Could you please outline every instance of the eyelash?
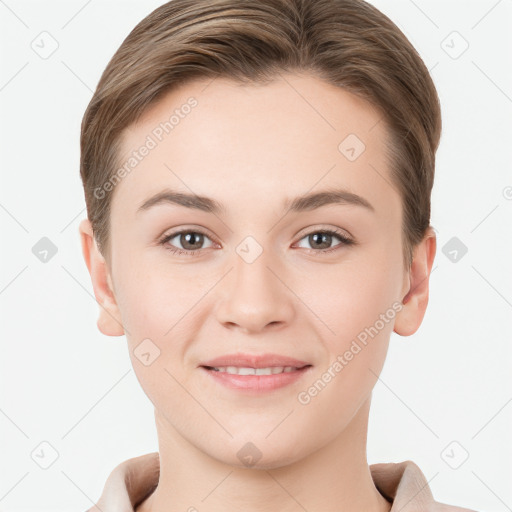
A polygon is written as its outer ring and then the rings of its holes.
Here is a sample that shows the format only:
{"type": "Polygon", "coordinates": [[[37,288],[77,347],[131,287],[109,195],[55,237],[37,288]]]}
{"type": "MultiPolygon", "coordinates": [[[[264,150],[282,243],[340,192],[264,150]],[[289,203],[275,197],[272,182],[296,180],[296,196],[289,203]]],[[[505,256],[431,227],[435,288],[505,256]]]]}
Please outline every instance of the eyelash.
{"type": "MultiPolygon", "coordinates": [[[[346,246],[355,245],[355,241],[349,238],[340,231],[336,230],[320,230],[312,231],[303,236],[299,241],[313,234],[322,234],[335,235],[342,243],[328,249],[314,250],[316,249],[305,249],[309,252],[321,255],[327,255],[337,250],[344,245],[346,246]]],[[[193,256],[197,255],[202,249],[192,250],[184,250],[165,244],[169,241],[179,235],[186,233],[200,234],[209,238],[210,238],[207,234],[200,230],[196,230],[184,229],[185,230],[178,231],[165,236],[160,240],[159,244],[163,246],[172,253],[180,255],[193,256]]]]}

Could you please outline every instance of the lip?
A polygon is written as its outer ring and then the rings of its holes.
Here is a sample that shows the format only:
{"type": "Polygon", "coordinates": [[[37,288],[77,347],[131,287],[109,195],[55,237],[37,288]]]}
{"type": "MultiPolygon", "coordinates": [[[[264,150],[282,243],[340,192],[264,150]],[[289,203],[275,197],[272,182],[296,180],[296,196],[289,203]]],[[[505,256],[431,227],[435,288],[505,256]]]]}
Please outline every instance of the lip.
{"type": "Polygon", "coordinates": [[[304,361],[289,357],[271,353],[261,354],[230,354],[211,359],[199,365],[199,368],[212,378],[215,382],[224,386],[230,389],[251,394],[258,394],[267,392],[281,388],[291,384],[297,381],[312,369],[313,365],[304,361]],[[230,374],[226,372],[213,371],[213,367],[229,367],[227,366],[260,368],[275,367],[294,367],[298,369],[289,372],[267,375],[246,375],[230,374]]]}
{"type": "Polygon", "coordinates": [[[206,367],[225,367],[229,366],[242,367],[262,368],[271,367],[285,367],[289,366],[299,368],[310,365],[308,362],[285,356],[273,353],[257,354],[234,353],[225,355],[200,363],[199,366],[206,367]]]}
{"type": "Polygon", "coordinates": [[[207,374],[215,382],[224,386],[229,389],[254,395],[269,392],[289,385],[301,379],[305,374],[309,374],[313,367],[308,365],[299,369],[290,372],[267,375],[246,375],[230,374],[226,372],[219,372],[204,366],[199,369],[207,374]]]}

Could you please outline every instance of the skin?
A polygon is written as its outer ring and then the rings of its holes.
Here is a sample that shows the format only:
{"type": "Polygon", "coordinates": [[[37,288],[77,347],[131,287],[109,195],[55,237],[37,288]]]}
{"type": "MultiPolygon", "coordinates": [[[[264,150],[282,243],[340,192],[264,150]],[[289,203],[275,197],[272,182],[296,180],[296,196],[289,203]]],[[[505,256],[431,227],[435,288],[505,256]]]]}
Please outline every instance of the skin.
{"type": "MultiPolygon", "coordinates": [[[[99,307],[98,328],[108,336],[126,335],[133,368],[144,391],[154,406],[160,458],[160,479],[155,492],[138,507],[137,511],[190,510],[214,512],[280,510],[284,512],[389,511],[391,506],[374,486],[365,453],[371,393],[385,362],[391,332],[408,337],[421,325],[427,305],[429,277],[436,249],[435,233],[431,227],[415,251],[411,268],[404,268],[402,260],[401,198],[391,184],[385,157],[386,127],[377,110],[351,94],[309,75],[287,74],[264,86],[240,86],[227,79],[192,82],[170,92],[124,132],[121,161],[142,145],[153,129],[193,95],[199,104],[115,187],[111,215],[111,261],[106,261],[97,248],[88,219],[79,224],[83,251],[99,307]],[[273,352],[301,359],[313,365],[306,377],[280,389],[253,396],[221,386],[197,366],[208,359],[233,352],[265,353],[273,352]],[[298,401],[298,393],[308,389],[367,326],[371,326],[397,302],[402,308],[306,406],[298,401]],[[297,213],[284,211],[284,200],[331,187],[342,187],[368,200],[375,211],[352,204],[337,204],[297,213]],[[226,212],[219,215],[163,203],[138,214],[136,209],[149,197],[165,188],[211,197],[225,205],[226,212]],[[173,254],[157,241],[180,228],[201,229],[207,236],[194,243],[199,252],[194,256],[173,254]],[[349,161],[337,147],[350,132],[357,135],[367,148],[355,161],[349,161]],[[161,349],[159,357],[146,367],[133,352],[146,337],[161,349]],[[318,249],[309,235],[324,229],[338,229],[357,243],[345,246],[335,235],[318,249]],[[252,236],[264,252],[249,264],[235,250],[246,236],[252,236]],[[262,455],[252,467],[245,466],[236,454],[250,440],[262,455]],[[321,249],[336,249],[321,256],[321,249]]],[[[166,243],[183,250],[186,241],[179,235],[166,243]]]]}

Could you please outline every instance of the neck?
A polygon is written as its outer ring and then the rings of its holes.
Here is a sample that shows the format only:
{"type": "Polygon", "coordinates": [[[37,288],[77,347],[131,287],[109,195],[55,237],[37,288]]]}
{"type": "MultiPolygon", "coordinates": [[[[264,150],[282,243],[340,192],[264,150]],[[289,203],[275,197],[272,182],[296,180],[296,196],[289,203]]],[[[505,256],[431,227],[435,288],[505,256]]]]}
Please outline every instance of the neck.
{"type": "Polygon", "coordinates": [[[329,443],[296,462],[267,469],[239,468],[214,459],[188,442],[163,418],[155,411],[159,443],[160,475],[157,489],[137,508],[137,512],[185,511],[204,512],[232,512],[242,510],[249,512],[259,512],[263,510],[279,510],[283,512],[309,512],[342,511],[389,512],[391,505],[376,489],[366,459],[366,443],[370,397],[360,408],[345,429],[329,443]]]}

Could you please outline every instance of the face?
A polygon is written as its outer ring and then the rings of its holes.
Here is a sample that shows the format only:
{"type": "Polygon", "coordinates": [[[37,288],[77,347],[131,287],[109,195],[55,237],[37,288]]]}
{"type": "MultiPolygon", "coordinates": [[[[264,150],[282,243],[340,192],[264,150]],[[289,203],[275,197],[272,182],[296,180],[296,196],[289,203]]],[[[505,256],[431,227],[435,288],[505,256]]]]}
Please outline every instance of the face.
{"type": "MultiPolygon", "coordinates": [[[[127,337],[132,364],[142,388],[153,403],[159,421],[210,456],[230,464],[242,465],[239,452],[250,440],[259,452],[261,467],[294,462],[337,438],[369,396],[383,366],[391,333],[401,314],[402,300],[409,288],[409,275],[402,263],[401,198],[391,184],[385,154],[387,129],[378,112],[361,99],[310,76],[288,74],[265,86],[240,86],[225,78],[191,83],[169,93],[124,133],[120,162],[123,166],[137,152],[137,162],[115,187],[111,213],[111,281],[120,318],[127,337]],[[273,354],[307,363],[306,368],[273,376],[235,376],[202,367],[211,359],[232,354],[260,355],[273,354]]],[[[263,366],[277,366],[265,360],[263,366]]]]}

